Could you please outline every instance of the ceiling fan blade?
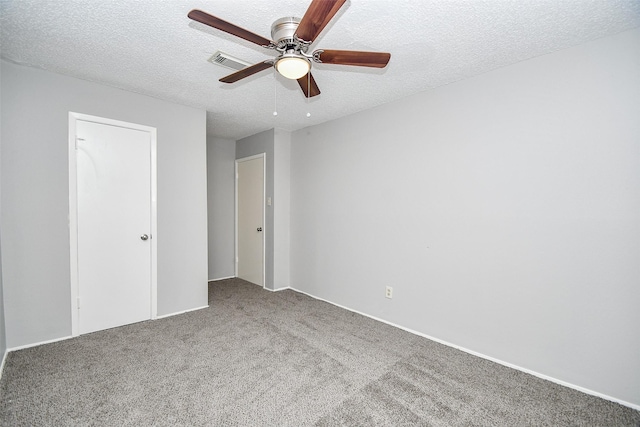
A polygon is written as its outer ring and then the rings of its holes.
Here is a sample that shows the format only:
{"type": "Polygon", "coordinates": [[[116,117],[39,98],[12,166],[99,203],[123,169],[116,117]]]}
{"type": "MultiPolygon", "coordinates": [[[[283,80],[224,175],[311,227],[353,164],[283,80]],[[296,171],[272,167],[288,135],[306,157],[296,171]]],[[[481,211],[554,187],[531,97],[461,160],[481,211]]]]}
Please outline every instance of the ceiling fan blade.
{"type": "Polygon", "coordinates": [[[306,98],[314,97],[320,94],[320,90],[313,77],[311,73],[309,73],[297,80],[306,98]]]}
{"type": "Polygon", "coordinates": [[[247,67],[236,72],[219,79],[220,82],[229,83],[233,83],[257,73],[272,67],[274,62],[273,60],[268,60],[251,66],[247,67]]]}
{"type": "Polygon", "coordinates": [[[268,47],[272,45],[272,41],[259,35],[230,23],[219,18],[197,9],[193,9],[188,13],[188,17],[193,20],[220,30],[236,36],[264,47],[268,47]]]}
{"type": "Polygon", "coordinates": [[[314,61],[322,63],[342,65],[361,66],[380,68],[384,68],[388,63],[390,59],[390,53],[380,52],[353,51],[349,50],[316,50],[313,55],[314,61]]]}
{"type": "Polygon", "coordinates": [[[305,13],[298,26],[295,34],[300,39],[312,43],[347,0],[313,0],[305,13]]]}

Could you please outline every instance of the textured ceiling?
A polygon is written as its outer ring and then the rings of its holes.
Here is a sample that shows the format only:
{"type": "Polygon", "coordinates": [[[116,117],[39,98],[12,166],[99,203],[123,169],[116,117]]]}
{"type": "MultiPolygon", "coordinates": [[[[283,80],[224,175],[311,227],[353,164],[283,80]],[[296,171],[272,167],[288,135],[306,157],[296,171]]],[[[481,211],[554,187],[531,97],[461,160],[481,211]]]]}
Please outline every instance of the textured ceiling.
{"type": "Polygon", "coordinates": [[[313,64],[313,74],[322,92],[319,96],[306,101],[295,81],[289,81],[268,70],[231,85],[219,83],[218,79],[234,71],[206,62],[215,51],[220,50],[252,64],[274,56],[274,52],[189,20],[186,15],[192,8],[199,8],[270,39],[270,23],[283,16],[302,16],[311,0],[109,0],[1,0],[2,57],[9,60],[207,110],[208,134],[235,140],[274,127],[297,130],[527,59],[640,26],[640,0],[349,0],[311,48],[387,51],[392,54],[390,64],[383,70],[331,65],[313,64]]]}

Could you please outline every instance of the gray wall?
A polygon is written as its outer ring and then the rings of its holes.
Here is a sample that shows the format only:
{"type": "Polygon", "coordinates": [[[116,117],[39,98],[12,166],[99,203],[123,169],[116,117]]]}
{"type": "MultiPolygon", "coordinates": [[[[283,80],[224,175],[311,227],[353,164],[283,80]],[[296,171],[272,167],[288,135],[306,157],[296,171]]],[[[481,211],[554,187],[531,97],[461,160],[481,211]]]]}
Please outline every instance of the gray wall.
{"type": "Polygon", "coordinates": [[[208,232],[209,262],[208,266],[209,280],[213,280],[235,276],[235,149],[236,141],[207,136],[207,172],[208,180],[207,184],[208,198],[208,232]]]}
{"type": "Polygon", "coordinates": [[[291,133],[280,129],[274,129],[274,194],[272,202],[274,214],[274,289],[290,288],[290,164],[291,142],[291,133]]]}
{"type": "MultiPolygon", "coordinates": [[[[265,173],[266,177],[266,197],[273,197],[274,191],[274,130],[272,129],[241,139],[236,142],[236,159],[239,159],[263,153],[266,153],[266,169],[265,173]]],[[[265,219],[266,223],[264,228],[265,236],[265,287],[274,290],[274,284],[274,217],[273,206],[265,206],[265,219]]]]}
{"type": "MultiPolygon", "coordinates": [[[[2,265],[0,262],[0,362],[4,356],[7,349],[6,340],[6,327],[4,311],[3,281],[2,280],[2,265]]],[[[0,246],[0,260],[2,256],[1,245],[0,246]]],[[[0,233],[0,242],[1,240],[1,231],[0,233]]],[[[3,374],[0,372],[0,376],[3,374]]]]}
{"type": "MultiPolygon", "coordinates": [[[[6,343],[6,329],[4,311],[3,282],[2,279],[2,236],[1,225],[0,228],[0,361],[4,356],[7,348],[6,343]]],[[[2,207],[2,199],[1,195],[2,191],[2,160],[1,162],[2,154],[2,125],[0,120],[0,217],[1,219],[2,207]]],[[[2,117],[2,104],[0,101],[0,118],[2,117]]],[[[0,100],[2,99],[2,90],[0,84],[0,100]]],[[[0,82],[1,80],[1,66],[0,68],[0,82]]]]}
{"type": "Polygon", "coordinates": [[[291,160],[291,277],[292,287],[461,347],[640,406],[640,142],[640,30],[635,30],[497,70],[354,115],[293,133],[291,160]],[[383,297],[386,284],[395,287],[393,300],[383,297]]]}
{"type": "Polygon", "coordinates": [[[69,336],[71,332],[69,267],[68,192],[68,112],[72,111],[156,127],[158,139],[158,316],[207,305],[207,229],[206,122],[205,111],[191,108],[85,81],[2,61],[2,263],[8,348],[69,336]]]}

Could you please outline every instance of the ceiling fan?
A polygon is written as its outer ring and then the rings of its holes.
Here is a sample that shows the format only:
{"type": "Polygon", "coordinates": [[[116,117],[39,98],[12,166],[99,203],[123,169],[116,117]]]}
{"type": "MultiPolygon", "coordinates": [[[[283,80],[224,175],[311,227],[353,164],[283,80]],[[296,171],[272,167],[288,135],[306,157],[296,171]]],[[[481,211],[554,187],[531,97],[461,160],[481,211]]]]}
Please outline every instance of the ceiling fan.
{"type": "Polygon", "coordinates": [[[269,59],[243,69],[220,79],[220,82],[233,83],[269,68],[274,67],[284,77],[297,80],[305,96],[312,97],[320,94],[319,88],[310,72],[312,62],[330,64],[384,68],[390,60],[390,53],[344,50],[318,49],[308,54],[310,46],[347,0],[313,0],[302,19],[291,17],[280,18],[271,25],[271,36],[273,41],[195,8],[187,14],[193,20],[220,30],[267,48],[275,50],[280,54],[274,59],[269,59]]]}

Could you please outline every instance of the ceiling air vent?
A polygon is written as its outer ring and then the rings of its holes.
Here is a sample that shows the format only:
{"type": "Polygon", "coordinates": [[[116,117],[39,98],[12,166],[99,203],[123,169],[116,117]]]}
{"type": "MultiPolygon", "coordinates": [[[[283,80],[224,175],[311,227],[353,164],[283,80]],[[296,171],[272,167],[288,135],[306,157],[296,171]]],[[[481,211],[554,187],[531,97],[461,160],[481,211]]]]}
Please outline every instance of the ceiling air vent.
{"type": "Polygon", "coordinates": [[[252,64],[233,57],[223,52],[218,51],[210,57],[208,61],[212,63],[216,64],[235,70],[240,70],[252,64]]]}

